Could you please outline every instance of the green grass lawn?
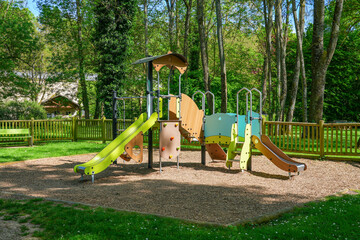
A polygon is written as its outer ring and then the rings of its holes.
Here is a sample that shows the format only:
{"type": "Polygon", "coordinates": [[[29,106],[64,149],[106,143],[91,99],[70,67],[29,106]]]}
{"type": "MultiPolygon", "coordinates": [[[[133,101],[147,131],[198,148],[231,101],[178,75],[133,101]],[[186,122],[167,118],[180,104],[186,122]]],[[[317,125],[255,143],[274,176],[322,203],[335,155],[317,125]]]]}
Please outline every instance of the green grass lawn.
{"type": "Polygon", "coordinates": [[[102,143],[93,141],[80,141],[78,142],[49,142],[45,144],[41,145],[36,145],[33,147],[18,147],[4,148],[0,148],[0,163],[18,161],[33,159],[53,157],[74,155],[81,154],[99,152],[107,145],[102,143]]]}
{"type": "MultiPolygon", "coordinates": [[[[339,197],[329,197],[326,201],[309,203],[303,207],[282,215],[277,218],[261,224],[247,224],[243,226],[219,226],[200,224],[173,219],[134,213],[122,212],[111,209],[96,208],[96,209],[81,205],[71,206],[36,199],[23,201],[15,200],[0,200],[0,214],[6,220],[13,220],[21,223],[30,222],[39,226],[42,230],[33,234],[44,239],[147,239],[255,239],[357,239],[360,235],[360,194],[357,195],[346,195],[339,197]]],[[[26,227],[22,233],[26,235],[26,227]]]]}

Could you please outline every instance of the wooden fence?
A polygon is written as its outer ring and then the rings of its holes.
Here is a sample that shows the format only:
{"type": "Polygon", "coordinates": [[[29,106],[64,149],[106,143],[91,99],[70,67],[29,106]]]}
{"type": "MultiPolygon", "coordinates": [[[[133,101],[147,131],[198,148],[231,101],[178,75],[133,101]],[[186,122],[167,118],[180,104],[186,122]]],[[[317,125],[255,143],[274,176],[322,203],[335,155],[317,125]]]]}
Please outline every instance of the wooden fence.
{"type": "MultiPolygon", "coordinates": [[[[271,121],[263,121],[262,131],[282,150],[288,152],[310,154],[316,154],[322,158],[327,155],[360,156],[360,123],[325,123],[321,120],[319,124],[315,123],[279,122],[271,121]]],[[[48,120],[18,120],[0,121],[0,129],[6,129],[27,128],[31,129],[31,133],[34,138],[34,142],[58,140],[70,140],[74,141],[81,140],[97,140],[105,142],[112,140],[112,120],[105,119],[93,120],[87,120],[74,118],[72,119],[48,120]]],[[[155,145],[159,140],[159,130],[155,128],[153,136],[155,145]]],[[[198,141],[190,143],[184,138],[181,138],[182,145],[199,145],[198,141]]],[[[123,121],[118,121],[117,128],[122,129],[119,133],[124,130],[123,121]]],[[[133,120],[125,120],[125,129],[133,123],[133,120]]],[[[148,142],[148,137],[145,133],[144,142],[148,142]]],[[[0,143],[7,143],[7,140],[2,139],[0,143]]],[[[11,141],[17,141],[16,136],[11,141]]]]}
{"type": "Polygon", "coordinates": [[[360,123],[325,123],[321,120],[319,124],[313,123],[277,122],[264,121],[262,130],[264,134],[268,135],[275,145],[285,151],[319,155],[321,158],[327,155],[337,155],[360,156],[360,123]]]}

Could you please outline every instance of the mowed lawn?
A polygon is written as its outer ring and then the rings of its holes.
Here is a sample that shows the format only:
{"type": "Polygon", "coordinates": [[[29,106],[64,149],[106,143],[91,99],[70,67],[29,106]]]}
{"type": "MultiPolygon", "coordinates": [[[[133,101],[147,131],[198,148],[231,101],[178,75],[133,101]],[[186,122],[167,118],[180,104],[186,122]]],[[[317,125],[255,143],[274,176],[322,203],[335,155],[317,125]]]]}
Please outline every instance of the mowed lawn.
{"type": "Polygon", "coordinates": [[[80,141],[78,142],[49,142],[45,144],[41,145],[36,145],[33,147],[4,147],[0,148],[0,163],[26,160],[44,158],[54,157],[75,155],[80,154],[93,153],[101,151],[107,144],[104,144],[100,142],[96,142],[92,141],[91,142],[85,141],[80,141]]]}
{"type": "MultiPolygon", "coordinates": [[[[135,213],[122,212],[111,209],[95,208],[81,205],[69,206],[39,199],[27,200],[0,200],[0,216],[5,220],[19,221],[20,225],[30,221],[41,229],[32,235],[44,239],[145,239],[173,239],[177,240],[182,239],[357,239],[360,235],[360,194],[356,195],[344,195],[340,197],[329,197],[324,201],[308,203],[303,207],[264,222],[256,224],[251,223],[235,226],[219,226],[195,223],[179,220],[135,213]]],[[[21,225],[21,233],[25,236],[29,234],[28,227],[21,225]]]]}

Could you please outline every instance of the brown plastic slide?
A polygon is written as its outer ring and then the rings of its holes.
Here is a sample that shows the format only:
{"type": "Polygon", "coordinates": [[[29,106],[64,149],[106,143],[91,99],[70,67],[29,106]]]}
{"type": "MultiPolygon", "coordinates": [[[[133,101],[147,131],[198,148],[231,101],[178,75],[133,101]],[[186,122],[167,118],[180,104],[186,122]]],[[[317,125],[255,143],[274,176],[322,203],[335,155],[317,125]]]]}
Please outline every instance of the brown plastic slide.
{"type": "Polygon", "coordinates": [[[306,164],[297,162],[293,160],[275,145],[273,144],[268,136],[264,135],[261,136],[261,141],[257,136],[253,135],[252,137],[252,141],[257,149],[279,168],[285,171],[290,172],[296,172],[305,171],[307,168],[306,164]]]}
{"type": "MultiPolygon", "coordinates": [[[[181,94],[181,104],[180,108],[181,122],[180,132],[190,143],[192,138],[196,138],[201,144],[203,141],[203,133],[202,129],[203,119],[204,114],[202,110],[199,109],[194,101],[190,97],[185,94],[181,94]]],[[[226,154],[219,144],[206,144],[206,148],[210,156],[214,160],[226,160],[226,154]]],[[[176,98],[174,97],[170,99],[169,110],[169,115],[170,120],[177,120],[176,114],[177,112],[177,107],[176,98]]]]}
{"type": "Polygon", "coordinates": [[[206,144],[206,149],[209,154],[210,157],[214,160],[222,160],[226,161],[226,154],[225,152],[219,144],[215,143],[210,143],[212,144],[206,144]]]}

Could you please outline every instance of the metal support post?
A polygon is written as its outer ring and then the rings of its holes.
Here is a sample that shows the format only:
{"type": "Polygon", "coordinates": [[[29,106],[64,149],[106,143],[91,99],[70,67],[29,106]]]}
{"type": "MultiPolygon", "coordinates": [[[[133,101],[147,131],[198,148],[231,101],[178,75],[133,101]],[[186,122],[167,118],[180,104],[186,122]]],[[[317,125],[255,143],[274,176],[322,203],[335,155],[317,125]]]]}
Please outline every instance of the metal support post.
{"type": "MultiPolygon", "coordinates": [[[[117,136],[117,131],[118,133],[117,124],[117,97],[115,89],[113,92],[113,141],[117,136]]],[[[116,159],[113,163],[113,164],[117,164],[117,160],[116,159]]]]}
{"type": "MultiPolygon", "coordinates": [[[[147,119],[149,119],[153,112],[153,74],[152,76],[153,69],[153,65],[151,60],[149,63],[148,61],[147,72],[146,90],[147,94],[147,119]]],[[[148,168],[152,168],[153,160],[153,132],[151,128],[148,131],[148,168]]]]}
{"type": "Polygon", "coordinates": [[[116,92],[114,89],[113,94],[113,138],[114,140],[117,136],[117,99],[116,92]]]}
{"type": "Polygon", "coordinates": [[[201,164],[206,165],[206,150],[205,145],[201,145],[201,164]]]}

